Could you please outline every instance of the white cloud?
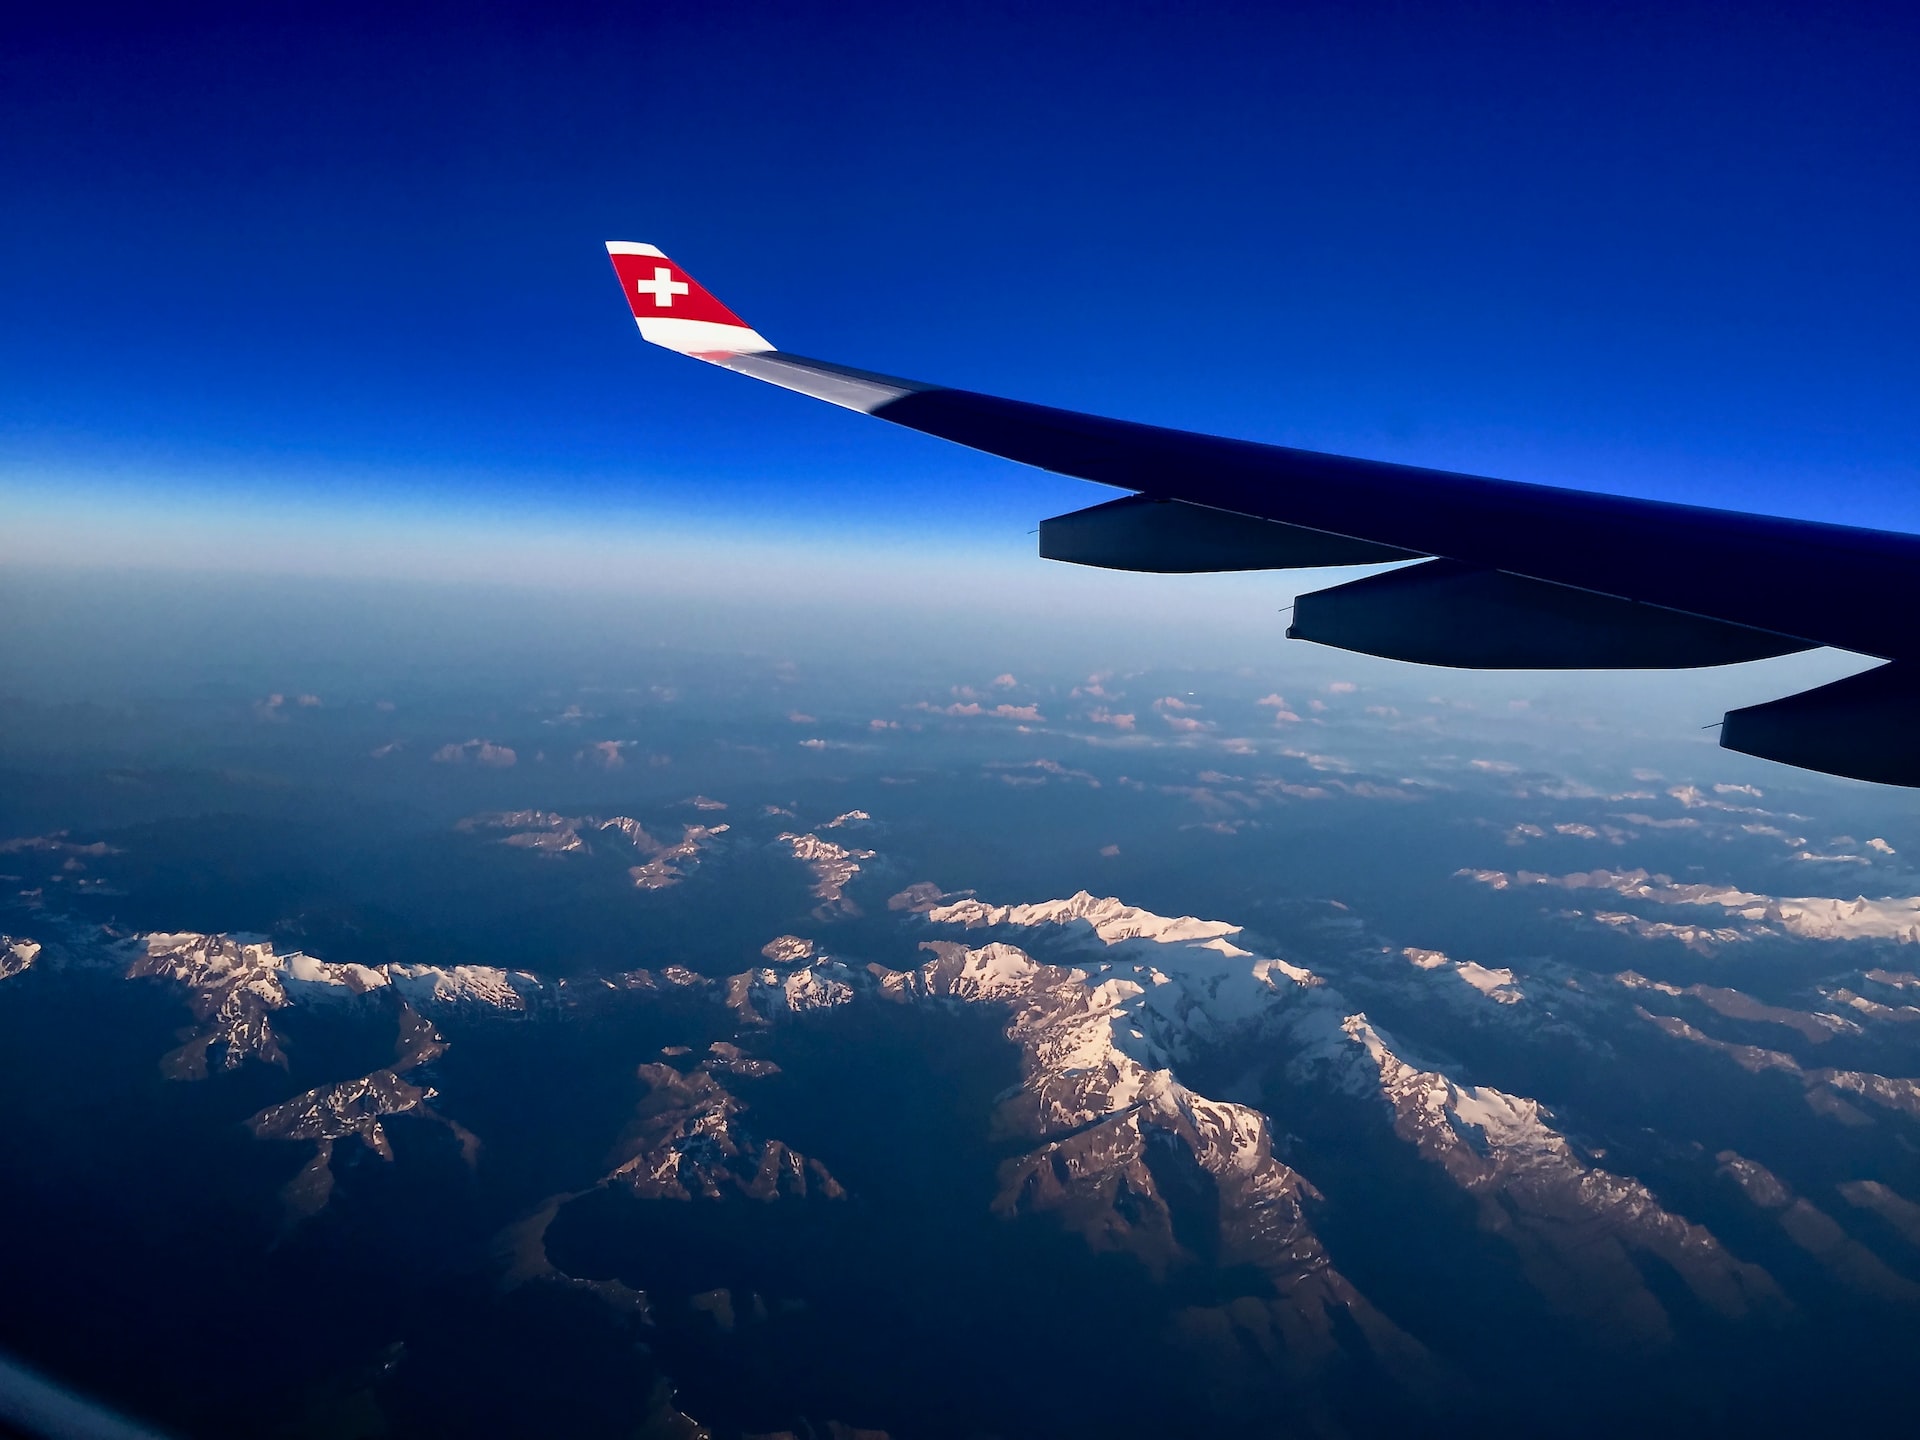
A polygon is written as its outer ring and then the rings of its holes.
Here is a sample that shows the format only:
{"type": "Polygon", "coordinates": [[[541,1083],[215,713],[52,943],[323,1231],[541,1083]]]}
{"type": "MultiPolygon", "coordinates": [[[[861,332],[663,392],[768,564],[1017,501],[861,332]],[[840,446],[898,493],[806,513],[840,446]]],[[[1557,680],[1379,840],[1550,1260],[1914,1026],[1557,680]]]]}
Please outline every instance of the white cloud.
{"type": "Polygon", "coordinates": [[[986,717],[1041,722],[1046,718],[1038,712],[1037,704],[1018,706],[1001,702],[990,709],[983,706],[976,700],[970,700],[963,703],[956,703],[943,707],[934,706],[926,702],[920,702],[909,708],[958,717],[986,717]]]}
{"type": "Polygon", "coordinates": [[[575,757],[579,760],[597,765],[608,770],[624,769],[626,762],[622,752],[636,743],[632,741],[606,740],[591,743],[575,757]]]}
{"type": "Polygon", "coordinates": [[[1044,758],[1023,763],[1011,762],[990,762],[985,768],[989,773],[996,774],[1003,782],[1013,784],[1044,784],[1048,775],[1067,781],[1083,783],[1093,788],[1101,788],[1100,780],[1089,772],[1068,767],[1055,760],[1044,758]],[[1025,771],[1039,771],[1040,775],[1027,775],[1019,773],[1025,771]]]}
{"type": "Polygon", "coordinates": [[[472,763],[491,768],[505,768],[515,765],[518,757],[512,748],[477,738],[464,742],[451,742],[440,747],[430,758],[436,763],[472,763]]]}
{"type": "Polygon", "coordinates": [[[1326,772],[1351,773],[1354,768],[1350,763],[1337,757],[1312,753],[1294,749],[1286,749],[1281,753],[1289,758],[1300,760],[1314,770],[1326,772]]]}

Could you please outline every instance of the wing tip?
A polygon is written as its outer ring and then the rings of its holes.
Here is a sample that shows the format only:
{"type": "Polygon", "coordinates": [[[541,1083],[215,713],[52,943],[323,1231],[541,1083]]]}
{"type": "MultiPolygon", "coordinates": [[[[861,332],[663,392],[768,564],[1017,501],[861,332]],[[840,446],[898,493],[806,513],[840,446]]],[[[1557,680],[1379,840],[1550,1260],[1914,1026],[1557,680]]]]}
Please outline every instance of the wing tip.
{"type": "Polygon", "coordinates": [[[653,344],[697,358],[715,360],[745,354],[771,352],[776,348],[737,316],[655,246],[643,242],[606,241],[606,248],[642,337],[653,344]]]}

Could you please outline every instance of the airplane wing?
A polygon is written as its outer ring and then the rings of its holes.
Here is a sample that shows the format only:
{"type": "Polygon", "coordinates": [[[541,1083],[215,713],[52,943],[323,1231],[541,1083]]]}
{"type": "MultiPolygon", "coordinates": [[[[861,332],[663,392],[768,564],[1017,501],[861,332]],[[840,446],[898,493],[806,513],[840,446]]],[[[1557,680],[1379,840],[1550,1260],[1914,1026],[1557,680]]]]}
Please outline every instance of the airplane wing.
{"type": "Polygon", "coordinates": [[[1072,412],[813,360],[778,350],[652,245],[610,241],[608,251],[643,338],[671,350],[987,453],[1133,493],[1041,523],[1041,556],[1090,566],[1168,573],[1419,562],[1298,597],[1289,636],[1362,653],[1438,666],[1509,669],[1687,668],[1752,660],[1830,645],[1889,662],[1826,687],[1727,714],[1720,733],[1723,747],[1805,768],[1889,784],[1920,785],[1920,537],[1486,478],[1217,437],[1072,412]]]}

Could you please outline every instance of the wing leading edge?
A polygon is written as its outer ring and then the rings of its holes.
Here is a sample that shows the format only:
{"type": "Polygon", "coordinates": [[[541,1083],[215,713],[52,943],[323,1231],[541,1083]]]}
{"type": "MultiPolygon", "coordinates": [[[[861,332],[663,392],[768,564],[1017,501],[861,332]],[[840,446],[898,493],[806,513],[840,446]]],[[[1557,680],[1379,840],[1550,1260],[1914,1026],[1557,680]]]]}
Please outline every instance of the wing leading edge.
{"type": "Polygon", "coordinates": [[[1889,662],[1849,682],[1729,714],[1721,744],[1762,758],[1883,783],[1920,785],[1920,677],[1920,536],[1570,490],[1306,451],[1115,420],[868,372],[779,351],[654,247],[614,242],[607,247],[642,335],[654,343],[846,408],[1015,461],[1134,493],[1041,524],[1040,554],[1076,564],[1159,572],[1297,568],[1415,560],[1423,562],[1300,597],[1289,636],[1390,658],[1468,668],[1681,668],[1725,664],[1830,645],[1889,662]]]}

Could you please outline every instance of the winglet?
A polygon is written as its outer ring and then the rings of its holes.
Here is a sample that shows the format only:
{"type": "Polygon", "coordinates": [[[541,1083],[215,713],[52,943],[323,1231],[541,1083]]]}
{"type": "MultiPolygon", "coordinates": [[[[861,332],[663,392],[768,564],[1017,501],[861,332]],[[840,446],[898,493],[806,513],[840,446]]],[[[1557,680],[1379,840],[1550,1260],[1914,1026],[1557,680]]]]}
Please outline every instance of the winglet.
{"type": "Polygon", "coordinates": [[[607,252],[644,340],[698,358],[720,362],[739,355],[774,351],[774,346],[735,315],[654,246],[645,243],[607,241],[607,252]]]}

